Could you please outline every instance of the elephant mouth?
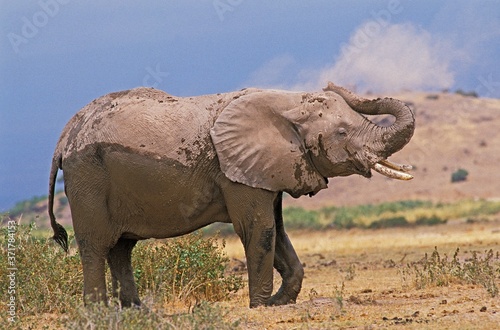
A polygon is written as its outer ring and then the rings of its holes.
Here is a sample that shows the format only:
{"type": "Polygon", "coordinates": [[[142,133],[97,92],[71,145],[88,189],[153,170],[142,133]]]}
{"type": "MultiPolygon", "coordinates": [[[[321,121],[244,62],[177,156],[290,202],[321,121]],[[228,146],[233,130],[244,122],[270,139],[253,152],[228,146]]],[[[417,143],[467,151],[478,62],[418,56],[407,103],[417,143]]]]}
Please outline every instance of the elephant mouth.
{"type": "Polygon", "coordinates": [[[376,155],[369,151],[365,152],[365,161],[358,158],[356,153],[351,153],[346,147],[345,149],[351,157],[351,163],[354,167],[354,172],[359,174],[367,178],[371,178],[372,176],[371,169],[387,177],[394,179],[403,180],[407,181],[413,179],[413,176],[407,172],[412,171],[412,165],[400,164],[394,163],[385,158],[381,159],[376,156],[376,155]]]}
{"type": "Polygon", "coordinates": [[[393,163],[386,159],[383,159],[372,165],[371,164],[371,168],[375,171],[387,177],[400,180],[409,180],[414,179],[412,175],[407,172],[413,169],[411,165],[393,163]]]}

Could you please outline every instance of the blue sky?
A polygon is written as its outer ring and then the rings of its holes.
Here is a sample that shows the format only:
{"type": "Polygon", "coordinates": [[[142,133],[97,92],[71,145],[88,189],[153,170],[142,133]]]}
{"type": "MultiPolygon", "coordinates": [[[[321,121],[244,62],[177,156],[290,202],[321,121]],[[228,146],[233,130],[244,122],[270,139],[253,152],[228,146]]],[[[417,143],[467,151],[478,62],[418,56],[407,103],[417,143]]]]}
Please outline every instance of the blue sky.
{"type": "Polygon", "coordinates": [[[317,90],[329,80],[356,88],[359,92],[372,91],[391,93],[403,89],[437,91],[444,89],[475,91],[482,96],[500,98],[500,1],[397,1],[273,1],[253,0],[149,1],[92,1],[60,0],[14,1],[0,0],[0,210],[6,210],[19,200],[47,193],[48,174],[53,150],[62,129],[71,116],[92,100],[106,93],[145,85],[164,90],[175,95],[186,96],[229,91],[251,86],[307,90],[317,90]]]}

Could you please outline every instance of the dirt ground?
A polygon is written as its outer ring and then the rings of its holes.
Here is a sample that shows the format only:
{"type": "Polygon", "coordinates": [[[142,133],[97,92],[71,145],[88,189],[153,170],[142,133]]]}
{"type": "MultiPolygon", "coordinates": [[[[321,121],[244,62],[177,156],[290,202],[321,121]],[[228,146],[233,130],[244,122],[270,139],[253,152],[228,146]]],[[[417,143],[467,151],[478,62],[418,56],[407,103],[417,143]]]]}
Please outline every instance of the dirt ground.
{"type": "MultiPolygon", "coordinates": [[[[308,233],[293,233],[289,235],[305,268],[305,277],[301,294],[296,305],[248,309],[248,288],[242,290],[228,302],[221,304],[231,310],[229,317],[240,320],[240,326],[245,329],[373,329],[381,328],[402,329],[500,329],[500,300],[498,296],[493,299],[483,286],[456,283],[448,286],[435,286],[418,290],[411,280],[404,281],[401,271],[408,262],[421,260],[426,252],[430,255],[436,246],[441,256],[446,253],[450,259],[458,246],[460,250],[459,257],[465,258],[471,255],[471,251],[483,252],[492,248],[495,253],[500,250],[500,219],[492,222],[468,224],[462,220],[439,226],[401,229],[333,231],[308,233]]],[[[243,251],[237,239],[226,239],[226,250],[229,257],[243,260],[243,251]]],[[[279,275],[275,273],[275,290],[279,285],[279,275]]],[[[497,287],[500,282],[497,275],[497,287]]]]}

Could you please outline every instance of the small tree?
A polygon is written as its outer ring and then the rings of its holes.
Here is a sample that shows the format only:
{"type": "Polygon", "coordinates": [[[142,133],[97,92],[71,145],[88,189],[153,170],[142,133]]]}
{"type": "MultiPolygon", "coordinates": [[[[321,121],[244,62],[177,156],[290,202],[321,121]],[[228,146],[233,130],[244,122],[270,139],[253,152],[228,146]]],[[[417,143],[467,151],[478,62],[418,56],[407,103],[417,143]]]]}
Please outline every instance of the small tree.
{"type": "Polygon", "coordinates": [[[467,170],[463,169],[458,169],[456,172],[452,173],[451,180],[452,183],[464,181],[468,180],[467,179],[468,174],[469,174],[467,170]]]}

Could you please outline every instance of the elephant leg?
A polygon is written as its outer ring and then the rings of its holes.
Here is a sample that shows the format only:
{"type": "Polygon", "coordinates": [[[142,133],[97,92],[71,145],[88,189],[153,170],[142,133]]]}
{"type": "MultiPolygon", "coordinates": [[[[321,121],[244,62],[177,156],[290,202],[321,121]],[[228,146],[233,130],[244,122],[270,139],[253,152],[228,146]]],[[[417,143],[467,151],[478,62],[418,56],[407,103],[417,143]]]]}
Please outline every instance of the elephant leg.
{"type": "Polygon", "coordinates": [[[130,307],[133,305],[140,306],[141,304],[138,293],[133,274],[133,269],[131,263],[131,257],[132,251],[138,240],[130,239],[120,238],[114,247],[109,250],[108,257],[108,263],[111,271],[113,296],[120,299],[122,307],[130,307]]]}
{"type": "Polygon", "coordinates": [[[106,176],[93,168],[83,167],[81,171],[65,173],[65,188],[70,204],[75,236],[79,249],[83,268],[84,290],[84,302],[102,302],[107,303],[105,276],[105,264],[110,248],[114,246],[121,235],[119,228],[110,221],[107,197],[104,192],[106,188],[106,176]],[[88,180],[92,173],[94,180],[88,180]]]}
{"type": "Polygon", "coordinates": [[[225,200],[228,212],[236,232],[239,236],[244,246],[247,262],[249,281],[250,307],[256,307],[262,305],[267,305],[271,296],[273,288],[273,267],[275,243],[276,231],[274,220],[273,207],[273,202],[277,193],[251,187],[236,183],[230,183],[223,190],[225,200]]]}
{"type": "Polygon", "coordinates": [[[301,289],[304,274],[303,267],[286,233],[284,229],[282,213],[282,194],[281,192],[275,200],[274,213],[276,225],[276,240],[274,266],[281,276],[282,278],[282,284],[277,293],[273,296],[269,302],[270,305],[282,305],[296,302],[296,299],[301,289]]]}
{"type": "Polygon", "coordinates": [[[75,235],[78,243],[83,269],[84,285],[84,289],[83,291],[85,304],[92,302],[103,302],[107,305],[107,300],[105,278],[105,262],[107,251],[106,249],[95,246],[94,239],[88,239],[88,235],[75,235]]]}

